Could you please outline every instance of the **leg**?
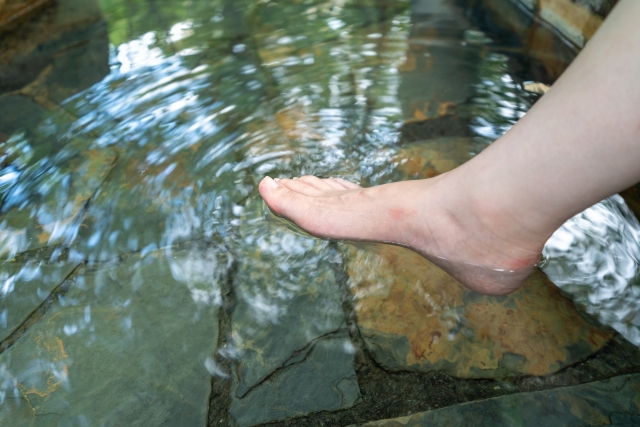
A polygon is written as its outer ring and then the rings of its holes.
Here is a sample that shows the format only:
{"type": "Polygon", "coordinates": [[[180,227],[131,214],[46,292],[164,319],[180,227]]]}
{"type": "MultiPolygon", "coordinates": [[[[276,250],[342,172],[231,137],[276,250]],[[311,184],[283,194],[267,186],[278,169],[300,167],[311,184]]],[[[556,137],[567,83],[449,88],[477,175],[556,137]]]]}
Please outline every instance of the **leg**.
{"type": "Polygon", "coordinates": [[[561,224],[575,214],[640,180],[640,91],[636,88],[640,65],[640,1],[622,0],[584,50],[548,93],[507,133],[475,158],[455,170],[432,179],[401,182],[364,189],[342,180],[307,177],[275,181],[268,177],[260,183],[260,193],[270,207],[277,213],[287,217],[309,232],[320,237],[393,243],[409,247],[439,265],[468,287],[487,294],[506,294],[518,288],[538,261],[544,243],[561,224]]]}

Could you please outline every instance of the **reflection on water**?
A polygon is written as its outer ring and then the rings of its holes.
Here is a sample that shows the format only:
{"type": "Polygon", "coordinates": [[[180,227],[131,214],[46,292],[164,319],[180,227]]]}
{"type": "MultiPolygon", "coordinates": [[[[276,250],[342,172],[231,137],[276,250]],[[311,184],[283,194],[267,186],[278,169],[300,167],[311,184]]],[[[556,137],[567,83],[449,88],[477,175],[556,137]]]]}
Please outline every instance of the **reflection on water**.
{"type": "Polygon", "coordinates": [[[626,205],[620,196],[614,196],[599,203],[572,218],[556,231],[544,247],[544,255],[547,259],[543,268],[546,274],[582,308],[603,323],[611,326],[636,345],[640,345],[640,286],[638,282],[640,261],[640,223],[626,205]]]}
{"type": "MultiPolygon", "coordinates": [[[[310,174],[341,176],[367,185],[434,176],[467,161],[515,123],[537,98],[521,86],[532,77],[512,66],[528,60],[472,26],[460,8],[447,0],[420,3],[412,12],[406,2],[350,1],[273,2],[216,0],[207,2],[102,0],[101,5],[109,26],[110,47],[80,55],[61,48],[53,64],[13,93],[0,94],[0,112],[18,111],[27,101],[34,114],[17,123],[0,114],[0,258],[0,420],[19,420],[17,425],[87,425],[110,424],[152,425],[205,425],[212,378],[230,378],[229,415],[244,426],[316,412],[348,409],[362,399],[353,364],[356,351],[348,333],[344,293],[364,290],[348,287],[368,265],[368,257],[298,232],[267,213],[256,186],[266,173],[275,176],[310,174]],[[88,89],[78,85],[75,95],[56,71],[83,70],[102,54],[109,57],[109,73],[88,89]],[[220,366],[214,355],[217,351],[231,362],[220,366]]],[[[496,324],[466,325],[488,311],[499,309],[502,325],[513,324],[513,307],[553,299],[553,319],[576,318],[569,304],[545,284],[497,304],[446,288],[447,279],[430,272],[432,283],[420,281],[419,298],[431,298],[432,309],[445,314],[416,325],[417,332],[375,356],[396,367],[408,338],[430,354],[413,358],[463,376],[491,377],[505,373],[549,373],[600,347],[610,335],[580,322],[547,336],[576,338],[571,352],[560,346],[538,365],[532,361],[547,343],[521,350],[521,337],[507,334],[496,351],[491,334],[501,334],[496,324]],[[465,347],[466,361],[456,360],[452,345],[465,347]]],[[[606,273],[602,238],[618,226],[593,227],[600,240],[554,238],[547,247],[547,272],[589,312],[606,306],[599,319],[616,325],[638,323],[632,286],[625,287],[636,271],[622,254],[613,262],[624,281],[606,273]],[[592,254],[575,264],[574,248],[592,254]],[[582,265],[588,259],[598,260],[598,270],[582,265]],[[607,285],[590,280],[599,274],[607,285]]],[[[407,284],[406,293],[415,294],[410,272],[432,270],[407,256],[408,265],[376,282],[367,274],[367,285],[378,290],[383,283],[407,284]]],[[[88,36],[82,19],[73,20],[78,0],[58,0],[64,17],[78,27],[64,41],[70,45],[88,36]]],[[[396,325],[381,330],[405,330],[405,318],[399,315],[396,325]]],[[[620,231],[616,247],[623,248],[631,241],[620,231]]],[[[390,301],[368,296],[393,312],[390,301]]],[[[577,227],[575,218],[562,230],[566,234],[577,227]]],[[[540,321],[535,332],[546,333],[547,323],[540,321]]]]}

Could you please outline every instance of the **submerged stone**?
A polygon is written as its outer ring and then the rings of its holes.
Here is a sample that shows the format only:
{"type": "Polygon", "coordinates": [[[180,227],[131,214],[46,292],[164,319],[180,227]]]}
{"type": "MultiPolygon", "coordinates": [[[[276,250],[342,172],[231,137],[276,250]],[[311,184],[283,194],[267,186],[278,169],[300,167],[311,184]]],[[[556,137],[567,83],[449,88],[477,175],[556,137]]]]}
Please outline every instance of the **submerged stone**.
{"type": "Polygon", "coordinates": [[[0,116],[2,119],[0,122],[0,132],[8,137],[16,131],[25,131],[33,127],[39,123],[46,111],[44,108],[37,104],[32,100],[23,96],[10,94],[0,96],[0,116]]]}
{"type": "Polygon", "coordinates": [[[238,397],[242,397],[245,393],[272,373],[295,359],[294,354],[304,350],[312,341],[346,328],[339,290],[332,267],[332,254],[327,243],[313,238],[299,235],[290,230],[280,227],[277,220],[256,222],[249,220],[252,215],[261,215],[261,201],[255,200],[246,210],[239,231],[241,238],[238,245],[233,248],[238,255],[234,286],[237,302],[232,315],[232,328],[234,341],[240,362],[237,368],[239,383],[237,390],[238,397]]]}
{"type": "Polygon", "coordinates": [[[10,28],[16,24],[37,14],[44,8],[54,3],[54,0],[0,0],[0,31],[5,31],[8,27],[10,28]]]}
{"type": "Polygon", "coordinates": [[[76,277],[68,293],[12,346],[0,355],[0,389],[3,400],[0,406],[0,424],[18,426],[117,425],[206,425],[211,378],[205,366],[217,343],[218,328],[216,314],[220,298],[218,284],[221,269],[216,252],[195,249],[176,252],[165,251],[133,256],[120,264],[96,271],[89,271],[76,277]]]}
{"type": "Polygon", "coordinates": [[[462,404],[399,418],[365,423],[362,427],[401,427],[446,426],[468,425],[469,420],[473,420],[473,425],[481,427],[542,426],[582,427],[589,426],[607,426],[630,427],[640,425],[640,374],[617,376],[608,380],[569,387],[535,392],[516,394],[462,404]]]}
{"type": "Polygon", "coordinates": [[[385,369],[394,371],[403,370],[426,372],[441,370],[462,378],[496,378],[510,376],[550,374],[585,358],[601,348],[612,336],[612,332],[592,326],[577,312],[572,302],[561,296],[557,288],[540,272],[534,273],[519,290],[509,295],[498,297],[484,296],[469,290],[436,266],[410,250],[392,245],[344,245],[348,259],[348,270],[360,330],[367,346],[375,360],[385,369]]]}
{"type": "MultiPolygon", "coordinates": [[[[473,153],[479,152],[486,147],[485,143],[477,141],[470,137],[442,137],[426,140],[420,140],[405,144],[399,149],[394,158],[394,162],[398,165],[396,169],[400,179],[406,180],[407,178],[418,179],[431,178],[451,170],[471,159],[473,153]]],[[[408,127],[404,126],[403,131],[408,127]]]]}
{"type": "MultiPolygon", "coordinates": [[[[0,253],[12,255],[21,252],[61,243],[65,241],[73,240],[80,226],[80,216],[87,202],[98,189],[111,170],[117,157],[115,151],[108,149],[92,149],[73,154],[74,148],[39,159],[25,159],[26,164],[22,164],[20,159],[16,159],[15,179],[5,196],[3,208],[8,209],[4,214],[0,215],[0,253]]],[[[11,139],[8,143],[15,143],[16,150],[23,149],[27,152],[39,149],[21,143],[20,138],[16,137],[11,139]]]]}
{"type": "Polygon", "coordinates": [[[297,417],[320,411],[334,411],[352,407],[360,398],[360,390],[353,366],[353,348],[347,334],[344,332],[331,338],[318,340],[305,358],[276,372],[266,381],[249,392],[241,399],[234,398],[229,411],[239,426],[251,426],[271,421],[297,417]]]}
{"type": "Polygon", "coordinates": [[[16,263],[12,262],[0,265],[0,341],[5,340],[28,316],[34,310],[46,299],[55,288],[63,282],[68,275],[72,272],[76,265],[71,263],[50,264],[38,262],[16,263]]]}
{"type": "Polygon", "coordinates": [[[237,239],[233,239],[232,251],[236,254],[237,268],[234,281],[236,303],[232,316],[232,333],[237,359],[232,413],[242,426],[300,415],[321,410],[335,410],[351,406],[355,399],[343,399],[333,394],[325,395],[325,390],[330,389],[344,378],[354,377],[352,347],[347,337],[340,289],[337,283],[332,264],[338,254],[331,250],[329,243],[312,238],[281,226],[280,220],[270,215],[266,221],[262,217],[262,201],[256,198],[251,201],[240,216],[237,239]]]}

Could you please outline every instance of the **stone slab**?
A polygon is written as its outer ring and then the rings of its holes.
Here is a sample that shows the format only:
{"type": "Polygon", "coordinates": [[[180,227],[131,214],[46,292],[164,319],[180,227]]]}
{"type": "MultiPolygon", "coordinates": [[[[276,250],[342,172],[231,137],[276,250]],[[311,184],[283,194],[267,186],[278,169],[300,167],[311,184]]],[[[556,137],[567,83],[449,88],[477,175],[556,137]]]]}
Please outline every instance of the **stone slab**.
{"type": "Polygon", "coordinates": [[[472,425],[480,427],[508,427],[559,426],[568,427],[605,426],[631,427],[640,425],[640,374],[615,377],[609,380],[576,386],[529,393],[522,393],[463,404],[389,420],[383,420],[362,424],[362,427],[400,427],[459,426],[472,425]]]}
{"type": "Polygon", "coordinates": [[[54,0],[0,0],[0,31],[5,31],[18,23],[27,19],[39,13],[43,9],[54,3],[54,0]]]}
{"type": "Polygon", "coordinates": [[[38,307],[56,287],[63,282],[76,266],[73,262],[51,264],[40,262],[30,262],[24,263],[10,262],[0,265],[0,341],[2,341],[24,321],[32,311],[38,307]]]}
{"type": "Polygon", "coordinates": [[[588,40],[592,37],[603,22],[602,18],[591,11],[590,9],[570,0],[539,0],[539,17],[546,22],[579,47],[583,48],[588,40]]]}
{"type": "Polygon", "coordinates": [[[384,368],[393,371],[404,370],[426,372],[442,370],[462,378],[498,378],[512,376],[550,374],[585,358],[597,351],[612,338],[612,331],[591,325],[579,314],[571,301],[561,296],[557,288],[540,272],[533,274],[518,291],[506,296],[496,297],[484,296],[465,288],[442,270],[408,249],[387,245],[343,245],[348,261],[348,271],[359,327],[365,342],[375,360],[384,368]]]}
{"type": "MultiPolygon", "coordinates": [[[[469,137],[434,138],[429,140],[421,140],[405,144],[397,152],[393,160],[398,165],[394,173],[398,180],[431,178],[454,169],[471,158],[473,153],[477,153],[486,147],[485,143],[477,141],[469,137]]],[[[424,124],[437,121],[437,119],[424,122],[424,124]]],[[[403,129],[409,128],[405,125],[403,129]]]]}
{"type": "MultiPolygon", "coordinates": [[[[80,226],[80,215],[89,200],[100,186],[113,167],[117,157],[116,152],[109,148],[78,150],[72,143],[55,153],[38,155],[23,159],[11,159],[16,165],[15,169],[18,177],[12,187],[5,192],[3,207],[6,211],[0,215],[0,254],[10,256],[20,252],[71,241],[75,238],[80,226]]],[[[38,151],[38,147],[17,136],[6,142],[15,146],[16,151],[23,149],[26,153],[38,151]]],[[[87,145],[89,141],[81,141],[79,145],[87,145]]]]}
{"type": "MultiPolygon", "coordinates": [[[[108,63],[109,49],[106,25],[97,0],[17,0],[17,3],[50,4],[55,2],[55,7],[50,8],[32,19],[19,25],[10,25],[11,31],[4,31],[0,40],[0,93],[9,92],[21,89],[37,80],[43,73],[67,81],[67,94],[74,94],[100,80],[109,73],[108,63]],[[58,65],[74,65],[70,68],[63,68],[58,65]]],[[[0,5],[0,32],[3,31],[2,9],[0,5]]]]}
{"type": "Polygon", "coordinates": [[[240,217],[242,223],[239,228],[240,238],[237,245],[233,245],[238,265],[234,281],[237,302],[232,317],[232,331],[240,363],[237,368],[239,383],[236,393],[240,397],[276,370],[295,360],[295,355],[320,338],[346,328],[341,302],[341,295],[332,267],[332,253],[327,242],[298,234],[291,230],[280,226],[279,220],[274,217],[266,221],[254,222],[250,218],[262,215],[262,202],[255,197],[240,217]]]}
{"type": "Polygon", "coordinates": [[[39,123],[46,112],[44,108],[37,104],[32,100],[24,96],[11,94],[7,94],[0,96],[0,116],[2,119],[0,122],[0,133],[9,136],[17,131],[27,131],[39,123]]]}
{"type": "Polygon", "coordinates": [[[11,347],[0,354],[0,383],[1,389],[0,424],[16,426],[125,425],[132,426],[168,425],[175,426],[206,425],[211,378],[206,366],[217,344],[218,328],[216,313],[220,302],[219,277],[226,267],[218,258],[218,253],[208,249],[176,251],[167,250],[129,257],[125,262],[96,271],[88,271],[78,276],[66,296],[11,347]]]}
{"type": "Polygon", "coordinates": [[[360,400],[360,390],[353,366],[353,348],[347,334],[344,333],[333,338],[318,341],[305,359],[280,370],[241,399],[233,398],[230,413],[238,425],[244,427],[251,426],[271,421],[297,417],[320,411],[333,411],[350,408],[360,400]]]}

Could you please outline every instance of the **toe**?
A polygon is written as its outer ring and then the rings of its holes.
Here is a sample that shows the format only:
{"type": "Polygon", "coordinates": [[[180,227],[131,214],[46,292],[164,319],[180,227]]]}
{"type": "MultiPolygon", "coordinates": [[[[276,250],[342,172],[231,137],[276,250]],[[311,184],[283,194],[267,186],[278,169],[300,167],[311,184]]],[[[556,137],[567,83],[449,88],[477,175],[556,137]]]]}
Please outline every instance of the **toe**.
{"type": "Polygon", "coordinates": [[[324,180],[314,176],[306,175],[299,178],[298,181],[301,181],[320,190],[329,191],[336,189],[324,180]]]}
{"type": "Polygon", "coordinates": [[[334,177],[333,176],[332,180],[342,185],[347,189],[358,189],[362,188],[361,186],[357,184],[342,178],[334,177]]]}
{"type": "Polygon", "coordinates": [[[285,179],[281,179],[277,182],[269,177],[265,177],[260,183],[258,189],[261,196],[272,210],[278,214],[289,217],[295,216],[296,207],[298,207],[303,201],[304,196],[289,189],[284,185],[281,184],[285,179]]]}
{"type": "Polygon", "coordinates": [[[309,184],[301,179],[280,179],[278,183],[283,186],[287,188],[288,190],[308,196],[320,196],[325,194],[327,190],[323,190],[309,184]]]}
{"type": "Polygon", "coordinates": [[[348,190],[348,188],[338,181],[333,178],[326,178],[328,179],[323,179],[323,182],[330,186],[333,190],[339,190],[341,191],[348,190]]]}

